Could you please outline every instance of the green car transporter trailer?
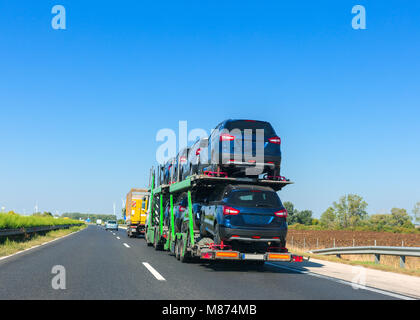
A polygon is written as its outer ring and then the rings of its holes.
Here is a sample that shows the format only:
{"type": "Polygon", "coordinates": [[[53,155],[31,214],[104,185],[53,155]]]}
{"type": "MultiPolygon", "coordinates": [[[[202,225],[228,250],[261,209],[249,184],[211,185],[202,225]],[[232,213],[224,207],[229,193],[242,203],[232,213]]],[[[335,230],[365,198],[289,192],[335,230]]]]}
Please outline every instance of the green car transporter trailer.
{"type": "Polygon", "coordinates": [[[302,262],[302,256],[292,255],[285,247],[281,250],[271,251],[264,253],[243,253],[238,251],[232,250],[230,245],[218,244],[214,244],[212,238],[201,238],[199,229],[195,225],[195,221],[192,210],[192,195],[199,193],[211,193],[216,185],[225,184],[254,184],[271,187],[276,191],[280,190],[285,186],[293,182],[283,179],[282,181],[272,180],[265,180],[254,178],[240,178],[220,177],[201,174],[191,176],[182,181],[168,185],[161,185],[155,188],[155,177],[153,168],[151,171],[149,208],[145,234],[145,240],[148,246],[152,246],[157,250],[164,250],[174,254],[176,258],[182,262],[186,262],[192,259],[198,259],[217,260],[221,259],[232,260],[253,261],[262,265],[265,261],[275,261],[302,262]],[[184,217],[180,232],[175,232],[175,223],[173,199],[182,193],[187,193],[188,201],[187,213],[184,217]],[[170,206],[170,217],[168,226],[164,226],[164,204],[169,200],[170,206]]]}

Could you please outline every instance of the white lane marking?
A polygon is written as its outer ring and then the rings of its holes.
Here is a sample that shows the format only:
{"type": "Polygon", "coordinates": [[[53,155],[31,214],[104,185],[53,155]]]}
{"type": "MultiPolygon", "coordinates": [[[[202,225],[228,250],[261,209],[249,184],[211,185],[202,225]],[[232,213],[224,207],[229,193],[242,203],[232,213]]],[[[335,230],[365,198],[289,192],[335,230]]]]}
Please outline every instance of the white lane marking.
{"type": "Polygon", "coordinates": [[[123,244],[124,246],[128,248],[130,248],[130,246],[128,244],[124,243],[123,244]]]}
{"type": "Polygon", "coordinates": [[[143,264],[153,275],[156,279],[162,281],[166,281],[166,280],[163,276],[159,274],[159,272],[154,269],[149,263],[145,262],[143,262],[143,264]]]}
{"type": "Polygon", "coordinates": [[[117,237],[115,238],[120,239],[120,237],[117,237]]]}
{"type": "MultiPolygon", "coordinates": [[[[266,264],[276,267],[285,269],[293,271],[304,274],[307,274],[316,277],[324,279],[351,286],[355,286],[356,285],[351,282],[323,275],[318,274],[308,271],[298,269],[281,265],[277,265],[269,262],[266,262],[266,264]]],[[[414,298],[398,294],[374,288],[365,286],[357,285],[360,289],[362,289],[389,296],[399,299],[406,300],[417,300],[414,298]]]]}

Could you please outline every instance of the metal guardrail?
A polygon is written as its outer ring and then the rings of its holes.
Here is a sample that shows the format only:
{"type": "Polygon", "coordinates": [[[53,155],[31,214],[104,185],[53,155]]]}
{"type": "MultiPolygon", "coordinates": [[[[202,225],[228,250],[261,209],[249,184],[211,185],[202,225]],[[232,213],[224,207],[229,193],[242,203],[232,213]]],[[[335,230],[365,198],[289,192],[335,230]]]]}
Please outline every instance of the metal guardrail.
{"type": "Polygon", "coordinates": [[[420,257],[420,247],[403,247],[381,246],[362,246],[358,247],[337,247],[322,249],[312,250],[308,252],[323,255],[336,255],[337,257],[341,257],[341,255],[352,254],[373,254],[375,257],[375,263],[380,263],[380,255],[385,255],[400,256],[400,267],[403,268],[405,267],[406,256],[420,257]]]}
{"type": "Polygon", "coordinates": [[[30,227],[26,228],[10,229],[0,229],[0,237],[28,234],[33,233],[49,231],[61,229],[67,229],[73,226],[79,226],[84,225],[81,223],[79,224],[74,224],[60,225],[50,226],[30,227]]]}

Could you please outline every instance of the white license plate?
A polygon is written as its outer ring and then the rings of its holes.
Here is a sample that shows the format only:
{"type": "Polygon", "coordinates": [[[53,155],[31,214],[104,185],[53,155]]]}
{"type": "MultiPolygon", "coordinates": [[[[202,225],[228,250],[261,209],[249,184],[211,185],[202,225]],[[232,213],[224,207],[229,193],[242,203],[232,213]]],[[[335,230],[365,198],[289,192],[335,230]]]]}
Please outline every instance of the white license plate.
{"type": "Polygon", "coordinates": [[[243,254],[243,260],[264,260],[264,254],[243,254]]]}

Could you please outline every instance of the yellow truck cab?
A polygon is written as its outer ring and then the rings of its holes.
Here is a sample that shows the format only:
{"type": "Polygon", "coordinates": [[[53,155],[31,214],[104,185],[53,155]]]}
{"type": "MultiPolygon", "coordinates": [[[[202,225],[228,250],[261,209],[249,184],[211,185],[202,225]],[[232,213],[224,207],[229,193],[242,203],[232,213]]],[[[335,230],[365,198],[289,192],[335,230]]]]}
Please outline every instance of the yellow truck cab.
{"type": "Polygon", "coordinates": [[[140,234],[144,233],[146,221],[148,204],[149,197],[149,193],[147,189],[132,188],[127,195],[126,202],[126,211],[127,233],[128,237],[134,237],[140,234]]]}

